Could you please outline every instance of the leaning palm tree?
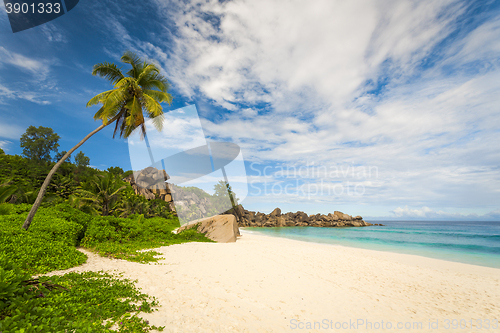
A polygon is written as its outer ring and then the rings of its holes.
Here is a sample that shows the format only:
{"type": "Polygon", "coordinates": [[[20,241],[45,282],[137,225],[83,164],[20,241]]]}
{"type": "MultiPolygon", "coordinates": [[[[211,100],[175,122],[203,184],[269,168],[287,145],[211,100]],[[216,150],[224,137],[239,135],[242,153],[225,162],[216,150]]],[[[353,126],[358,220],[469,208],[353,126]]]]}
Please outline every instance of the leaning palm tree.
{"type": "Polygon", "coordinates": [[[122,62],[131,65],[131,69],[124,75],[119,67],[112,63],[107,62],[96,64],[93,68],[92,74],[108,79],[113,85],[113,89],[99,94],[94,97],[87,103],[87,107],[99,104],[102,105],[93,118],[102,121],[101,125],[89,134],[81,141],[64,155],[54,166],[47,176],[29,213],[23,225],[23,229],[28,229],[41,202],[52,177],[62,163],[78,148],[93,135],[114,122],[115,126],[113,139],[118,131],[119,136],[125,138],[129,137],[139,127],[144,138],[146,134],[145,116],[152,119],[155,128],[161,131],[163,124],[163,111],[161,103],[166,102],[170,105],[172,98],[167,91],[169,86],[166,78],[160,74],[160,70],[155,64],[142,60],[134,53],[127,51],[121,58],[122,62]]]}

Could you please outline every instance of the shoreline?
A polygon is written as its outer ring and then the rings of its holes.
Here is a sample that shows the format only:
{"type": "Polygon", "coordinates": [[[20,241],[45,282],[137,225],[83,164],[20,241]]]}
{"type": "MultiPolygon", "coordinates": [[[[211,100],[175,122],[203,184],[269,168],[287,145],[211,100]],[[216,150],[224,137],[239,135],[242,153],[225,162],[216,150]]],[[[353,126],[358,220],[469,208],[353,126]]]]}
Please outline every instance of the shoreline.
{"type": "MultiPolygon", "coordinates": [[[[287,228],[265,228],[247,227],[243,228],[239,227],[246,232],[254,232],[262,236],[275,237],[318,244],[338,245],[355,249],[363,249],[390,253],[404,255],[413,255],[442,261],[466,264],[474,266],[497,269],[500,269],[499,255],[495,253],[478,253],[470,252],[466,249],[456,248],[453,243],[446,247],[435,247],[430,244],[423,243],[419,246],[399,244],[386,244],[382,242],[360,241],[355,237],[336,238],[334,233],[331,238],[328,235],[332,228],[325,228],[327,237],[318,237],[318,234],[313,232],[314,230],[301,233],[292,231],[287,233],[287,228]],[[283,232],[277,231],[283,229],[283,232]]],[[[353,229],[349,227],[344,229],[353,229]]]]}
{"type": "MultiPolygon", "coordinates": [[[[442,261],[402,254],[400,259],[381,251],[349,248],[338,245],[312,243],[246,233],[243,229],[242,236],[234,243],[184,243],[155,249],[163,255],[158,264],[142,264],[116,259],[105,258],[81,249],[89,258],[86,264],[63,271],[53,272],[46,275],[60,274],[71,271],[108,271],[123,272],[123,277],[138,281],[136,285],[146,294],[157,297],[161,306],[152,314],[139,314],[152,324],[165,327],[165,332],[285,332],[297,330],[304,332],[371,332],[375,330],[359,326],[354,329],[299,329],[300,325],[328,320],[332,323],[360,320],[381,323],[416,322],[429,325],[429,321],[458,320],[500,320],[500,270],[492,268],[479,269],[471,265],[449,262],[445,268],[442,261]],[[434,268],[433,263],[440,263],[434,268]]],[[[478,329],[451,330],[442,327],[433,330],[423,326],[417,332],[470,332],[478,329]]],[[[482,329],[481,332],[496,331],[482,329]]]]}
{"type": "Polygon", "coordinates": [[[364,254],[370,254],[376,256],[383,257],[400,264],[404,264],[413,265],[417,267],[423,267],[435,269],[447,269],[466,274],[472,271],[476,274],[480,274],[485,276],[500,277],[500,268],[472,264],[461,262],[429,257],[421,255],[395,252],[387,250],[370,249],[353,246],[348,246],[340,244],[321,243],[310,241],[300,240],[276,236],[269,236],[263,233],[256,232],[240,227],[240,233],[243,235],[255,235],[260,237],[264,237],[272,239],[278,238],[287,240],[292,242],[296,242],[321,246],[326,246],[339,247],[351,251],[360,251],[359,255],[366,251],[364,254]]]}

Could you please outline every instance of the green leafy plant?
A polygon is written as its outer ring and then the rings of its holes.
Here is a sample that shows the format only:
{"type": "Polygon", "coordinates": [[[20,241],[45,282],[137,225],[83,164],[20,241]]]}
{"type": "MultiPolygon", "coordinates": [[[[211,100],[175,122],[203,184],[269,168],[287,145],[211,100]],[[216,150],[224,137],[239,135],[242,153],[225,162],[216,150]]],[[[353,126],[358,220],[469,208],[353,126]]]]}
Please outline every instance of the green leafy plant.
{"type": "Polygon", "coordinates": [[[178,220],[167,220],[159,217],[146,219],[139,215],[133,215],[128,218],[104,217],[94,217],[90,223],[84,238],[81,243],[82,246],[93,250],[104,256],[108,256],[143,263],[159,261],[156,257],[160,253],[153,251],[138,252],[138,251],[148,249],[191,241],[204,242],[213,242],[202,234],[195,232],[195,234],[187,233],[174,234],[172,231],[180,226],[178,220]]]}
{"type": "Polygon", "coordinates": [[[90,181],[82,185],[82,188],[77,191],[80,196],[81,200],[89,204],[95,212],[99,212],[104,216],[108,215],[112,212],[119,197],[119,193],[127,187],[124,182],[116,178],[113,174],[107,173],[101,175],[97,175],[90,181]]]}
{"type": "Polygon", "coordinates": [[[7,201],[17,190],[17,186],[4,184],[0,186],[0,203],[3,203],[7,201]]]}
{"type": "Polygon", "coordinates": [[[134,282],[121,277],[102,272],[69,273],[62,276],[42,277],[32,279],[16,265],[11,262],[7,256],[0,254],[0,332],[116,332],[110,329],[115,324],[118,328],[118,332],[147,332],[153,329],[162,331],[164,327],[150,326],[147,321],[137,316],[139,312],[151,313],[158,304],[157,300],[139,292],[134,286],[134,282]]]}

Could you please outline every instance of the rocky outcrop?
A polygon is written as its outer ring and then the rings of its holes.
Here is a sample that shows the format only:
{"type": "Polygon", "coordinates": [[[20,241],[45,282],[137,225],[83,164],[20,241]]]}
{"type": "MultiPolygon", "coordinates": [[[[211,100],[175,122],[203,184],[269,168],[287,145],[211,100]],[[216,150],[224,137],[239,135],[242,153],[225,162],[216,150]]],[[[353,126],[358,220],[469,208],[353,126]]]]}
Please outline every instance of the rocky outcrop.
{"type": "Polygon", "coordinates": [[[172,185],[166,182],[170,177],[164,170],[160,170],[153,167],[149,167],[139,171],[135,172],[122,180],[131,184],[131,185],[134,190],[135,194],[143,196],[148,200],[151,200],[157,198],[169,203],[170,210],[175,212],[175,207],[173,202],[172,193],[173,188],[172,185]]]}
{"type": "Polygon", "coordinates": [[[263,213],[245,210],[240,204],[236,209],[232,209],[225,214],[234,214],[238,219],[238,223],[240,227],[277,227],[300,226],[329,227],[354,227],[371,226],[372,224],[364,221],[361,216],[352,217],[351,215],[345,214],[339,211],[335,211],[333,214],[329,213],[328,215],[321,214],[309,215],[301,211],[294,213],[290,212],[282,214],[280,209],[277,208],[267,215],[263,213]]]}
{"type": "Polygon", "coordinates": [[[148,167],[140,171],[137,171],[122,180],[131,184],[135,194],[143,196],[149,200],[157,198],[165,201],[169,203],[169,207],[172,212],[187,216],[191,219],[198,219],[203,217],[216,215],[227,209],[227,205],[223,205],[221,210],[220,203],[207,193],[200,189],[192,188],[185,188],[166,182],[170,177],[164,170],[160,170],[152,167],[148,167]]]}
{"type": "MultiPolygon", "coordinates": [[[[180,211],[189,212],[188,216],[192,219],[202,218],[205,216],[215,215],[228,208],[220,209],[220,205],[208,194],[201,190],[195,191],[176,186],[166,182],[169,178],[168,174],[163,170],[159,170],[152,167],[148,167],[123,179],[130,183],[136,194],[144,196],[148,200],[158,198],[169,203],[170,210],[174,212],[180,211]]],[[[276,227],[299,226],[332,227],[354,227],[369,226],[373,225],[364,221],[361,216],[353,216],[336,211],[327,215],[321,214],[309,215],[301,211],[294,213],[290,212],[283,214],[279,208],[274,209],[270,214],[267,214],[245,210],[241,205],[239,205],[223,214],[232,214],[240,227],[276,227]]]]}
{"type": "Polygon", "coordinates": [[[205,234],[207,238],[215,241],[220,243],[224,243],[235,242],[237,238],[240,234],[238,224],[234,215],[220,215],[212,217],[196,220],[179,228],[177,232],[180,232],[184,230],[193,228],[197,228],[198,232],[205,234]]]}

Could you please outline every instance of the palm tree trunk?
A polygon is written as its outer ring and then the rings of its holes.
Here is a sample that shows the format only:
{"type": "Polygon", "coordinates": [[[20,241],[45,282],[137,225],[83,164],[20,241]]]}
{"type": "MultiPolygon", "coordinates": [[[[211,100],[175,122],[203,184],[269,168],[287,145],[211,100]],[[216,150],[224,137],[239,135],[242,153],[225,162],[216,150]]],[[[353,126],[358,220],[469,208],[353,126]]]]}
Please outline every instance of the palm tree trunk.
{"type": "Polygon", "coordinates": [[[29,213],[23,225],[24,230],[28,230],[28,229],[41,203],[46,192],[47,188],[50,183],[51,179],[61,164],[77,149],[84,143],[92,136],[110,124],[115,121],[116,116],[106,124],[103,124],[89,134],[75,146],[70,150],[56,163],[47,176],[29,213]]]}
{"type": "Polygon", "coordinates": [[[147,135],[148,134],[144,133],[144,137],[145,141],[148,151],[151,163],[151,165],[154,165],[155,162],[152,152],[147,135]]]}

